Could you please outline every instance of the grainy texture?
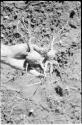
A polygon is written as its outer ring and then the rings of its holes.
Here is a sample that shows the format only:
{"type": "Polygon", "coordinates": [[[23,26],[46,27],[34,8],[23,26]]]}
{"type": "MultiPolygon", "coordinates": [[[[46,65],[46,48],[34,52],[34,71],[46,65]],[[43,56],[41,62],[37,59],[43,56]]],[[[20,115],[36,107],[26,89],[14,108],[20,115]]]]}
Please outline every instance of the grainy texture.
{"type": "Polygon", "coordinates": [[[1,3],[1,42],[7,45],[14,45],[20,43],[28,43],[31,34],[36,38],[31,41],[39,46],[42,46],[48,48],[52,39],[53,35],[57,35],[61,28],[64,27],[63,31],[59,33],[58,37],[54,42],[54,47],[58,52],[56,55],[56,59],[59,63],[59,67],[55,66],[54,71],[52,78],[48,77],[44,80],[40,78],[37,78],[30,74],[10,67],[4,64],[1,64],[1,92],[0,90],[1,96],[1,123],[4,124],[32,124],[30,123],[37,124],[61,124],[59,123],[65,124],[71,123],[77,124],[81,123],[81,5],[80,1],[48,1],[50,2],[44,1],[33,1],[25,2],[21,1],[17,2],[13,1],[5,1],[1,3]],[[31,85],[40,81],[41,81],[41,84],[31,85]],[[62,47],[59,43],[60,38],[62,41],[62,47]],[[66,22],[68,24],[65,26],[66,22]],[[24,20],[24,25],[23,22],[23,18],[24,20]]]}

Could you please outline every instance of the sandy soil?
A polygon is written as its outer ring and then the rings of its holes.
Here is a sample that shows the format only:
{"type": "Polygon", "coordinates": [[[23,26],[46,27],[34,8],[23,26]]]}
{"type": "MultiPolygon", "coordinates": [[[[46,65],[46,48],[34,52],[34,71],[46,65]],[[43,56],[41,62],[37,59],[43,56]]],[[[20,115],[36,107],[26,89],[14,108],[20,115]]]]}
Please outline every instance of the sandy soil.
{"type": "Polygon", "coordinates": [[[48,1],[50,2],[42,1],[38,1],[22,2],[1,2],[1,42],[7,45],[14,45],[20,43],[28,42],[30,35],[29,35],[31,30],[31,34],[37,38],[31,41],[39,46],[48,47],[54,33],[55,35],[60,31],[61,27],[64,27],[63,31],[59,35],[58,39],[54,43],[54,47],[58,52],[55,59],[59,62],[59,67],[54,67],[54,72],[52,78],[48,75],[48,76],[45,80],[41,78],[37,78],[30,74],[20,70],[14,69],[6,65],[1,63],[1,89],[0,93],[1,97],[1,123],[4,124],[46,124],[58,124],[62,123],[62,124],[66,123],[67,124],[72,123],[76,124],[77,123],[81,123],[81,3],[78,1],[74,2],[74,1],[70,2],[66,1],[61,2],[57,1],[48,1]],[[23,24],[20,20],[24,18],[26,29],[23,24]],[[59,39],[63,40],[62,41],[62,46],[58,44],[59,39]],[[67,21],[69,23],[65,26],[64,26],[67,21]],[[40,84],[34,84],[38,82],[40,84]],[[18,30],[16,29],[18,25],[18,30]],[[19,20],[19,25],[18,23],[19,20]]]}

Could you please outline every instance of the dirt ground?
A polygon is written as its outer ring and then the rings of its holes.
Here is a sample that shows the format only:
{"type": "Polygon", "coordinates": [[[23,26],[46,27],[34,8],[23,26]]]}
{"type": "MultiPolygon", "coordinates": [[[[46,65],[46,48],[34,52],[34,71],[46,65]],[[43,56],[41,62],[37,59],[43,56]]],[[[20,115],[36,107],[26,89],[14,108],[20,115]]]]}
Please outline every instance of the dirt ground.
{"type": "Polygon", "coordinates": [[[36,37],[36,39],[31,41],[39,46],[48,47],[53,35],[53,34],[57,35],[61,28],[64,27],[63,31],[59,34],[57,39],[54,43],[54,47],[58,52],[55,59],[59,62],[59,67],[54,67],[54,72],[51,78],[49,74],[46,79],[41,78],[37,78],[31,74],[25,72],[20,70],[14,69],[9,66],[5,64],[1,63],[1,88],[0,92],[1,100],[1,124],[67,124],[71,123],[72,124],[81,123],[81,93],[82,95],[81,88],[81,3],[78,1],[36,1],[22,2],[24,1],[18,2],[6,1],[1,3],[1,42],[7,45],[15,45],[15,44],[28,42],[31,32],[31,35],[36,37]],[[23,23],[20,21],[23,17],[26,27],[24,27],[23,23]],[[62,41],[62,46],[58,43],[60,38],[62,41]],[[66,22],[68,22],[66,26],[66,22]],[[41,84],[34,84],[39,83],[41,84]],[[18,23],[19,20],[19,25],[18,23]],[[18,31],[17,29],[18,26],[18,31]]]}

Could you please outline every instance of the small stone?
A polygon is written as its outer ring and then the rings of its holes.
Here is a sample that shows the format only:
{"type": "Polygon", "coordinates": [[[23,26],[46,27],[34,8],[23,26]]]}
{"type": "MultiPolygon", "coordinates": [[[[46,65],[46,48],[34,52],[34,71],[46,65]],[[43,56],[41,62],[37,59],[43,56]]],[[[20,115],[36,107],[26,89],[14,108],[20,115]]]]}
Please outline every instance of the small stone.
{"type": "Polygon", "coordinates": [[[32,109],[31,109],[28,114],[29,117],[33,115],[34,110],[32,109]]]}
{"type": "Polygon", "coordinates": [[[59,86],[58,85],[55,89],[56,93],[61,96],[63,96],[63,91],[61,87],[59,86]]]}

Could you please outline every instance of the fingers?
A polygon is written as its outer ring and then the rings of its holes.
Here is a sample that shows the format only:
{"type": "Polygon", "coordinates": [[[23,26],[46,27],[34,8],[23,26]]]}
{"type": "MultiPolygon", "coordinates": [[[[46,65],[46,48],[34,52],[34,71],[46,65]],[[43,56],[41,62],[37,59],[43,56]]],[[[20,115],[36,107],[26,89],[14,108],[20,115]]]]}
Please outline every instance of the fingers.
{"type": "Polygon", "coordinates": [[[2,62],[9,65],[14,68],[22,70],[25,70],[24,65],[24,61],[26,60],[18,60],[13,58],[7,57],[3,57],[1,60],[2,62]]]}

